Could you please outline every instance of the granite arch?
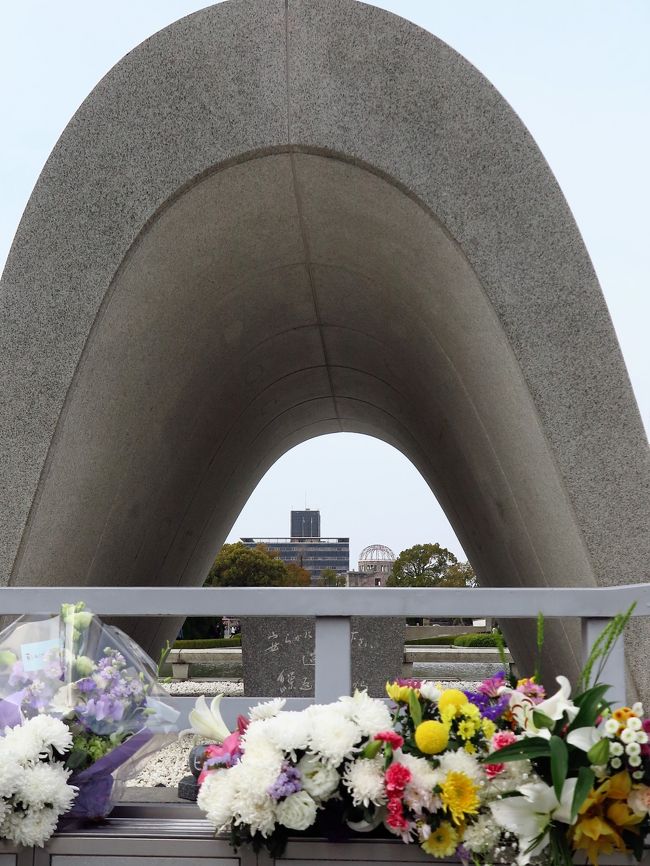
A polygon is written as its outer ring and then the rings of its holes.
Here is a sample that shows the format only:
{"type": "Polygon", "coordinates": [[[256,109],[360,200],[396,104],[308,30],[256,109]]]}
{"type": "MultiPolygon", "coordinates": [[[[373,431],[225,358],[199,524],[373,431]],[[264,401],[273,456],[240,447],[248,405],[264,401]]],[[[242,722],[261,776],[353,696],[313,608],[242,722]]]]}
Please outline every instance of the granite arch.
{"type": "MultiPolygon", "coordinates": [[[[211,557],[262,473],[289,447],[314,435],[344,429],[377,435],[405,452],[430,483],[485,585],[594,585],[648,580],[648,460],[642,425],[600,288],[571,213],[540,151],[511,108],[473,67],[444,43],[396,16],[351,0],[229,0],[174,23],[131,52],[100,82],[70,122],[42,172],[23,217],[0,286],[0,362],[3,372],[1,570],[13,584],[200,584],[211,557]]],[[[579,647],[573,630],[560,627],[549,647],[553,667],[576,672],[579,647]]],[[[634,640],[641,656],[650,644],[641,620],[634,640]]],[[[631,658],[633,675],[641,692],[648,684],[631,658]]],[[[513,629],[513,644],[525,653],[525,641],[513,629]]],[[[153,649],[161,635],[151,632],[144,640],[153,649]]]]}

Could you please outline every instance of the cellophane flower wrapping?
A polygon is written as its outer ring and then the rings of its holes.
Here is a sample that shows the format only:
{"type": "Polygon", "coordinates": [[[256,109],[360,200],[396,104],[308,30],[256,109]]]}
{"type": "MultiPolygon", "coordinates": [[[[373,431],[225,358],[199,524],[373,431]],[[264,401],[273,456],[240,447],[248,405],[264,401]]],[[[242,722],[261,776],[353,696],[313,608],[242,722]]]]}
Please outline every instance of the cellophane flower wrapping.
{"type": "Polygon", "coordinates": [[[122,789],[121,783],[137,773],[148,756],[176,737],[178,713],[164,701],[169,695],[158,685],[156,665],[130,637],[116,627],[107,625],[80,604],[63,605],[59,615],[38,617],[22,616],[0,634],[0,732],[42,715],[62,720],[71,733],[72,745],[65,757],[64,767],[71,771],[70,782],[78,787],[79,793],[67,816],[78,818],[100,818],[107,815],[122,789]]]}

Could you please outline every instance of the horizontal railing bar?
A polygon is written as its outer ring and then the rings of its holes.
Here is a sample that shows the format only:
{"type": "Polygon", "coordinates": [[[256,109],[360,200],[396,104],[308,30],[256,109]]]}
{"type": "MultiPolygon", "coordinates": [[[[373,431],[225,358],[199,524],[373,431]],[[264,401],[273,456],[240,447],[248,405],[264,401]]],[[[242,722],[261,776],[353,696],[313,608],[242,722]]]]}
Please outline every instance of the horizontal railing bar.
{"type": "Polygon", "coordinates": [[[55,613],[63,602],[84,602],[89,609],[100,615],[136,617],[207,616],[388,616],[411,617],[432,616],[497,617],[501,618],[528,617],[541,613],[548,617],[610,617],[636,603],[633,616],[650,615],[650,583],[622,586],[590,588],[529,588],[425,589],[353,588],[215,588],[127,587],[0,587],[0,615],[41,614],[55,613]]]}

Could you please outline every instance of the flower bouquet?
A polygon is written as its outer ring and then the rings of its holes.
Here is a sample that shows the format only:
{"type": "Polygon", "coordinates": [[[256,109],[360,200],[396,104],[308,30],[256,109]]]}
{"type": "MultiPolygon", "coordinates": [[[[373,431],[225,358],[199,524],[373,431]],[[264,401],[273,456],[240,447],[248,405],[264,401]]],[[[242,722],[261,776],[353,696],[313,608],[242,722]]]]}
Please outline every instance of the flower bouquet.
{"type": "Polygon", "coordinates": [[[229,831],[234,845],[247,841],[280,854],[290,832],[307,830],[328,812],[337,814],[340,827],[369,831],[379,827],[407,843],[416,843],[432,857],[458,857],[463,863],[526,865],[532,861],[569,866],[576,852],[585,851],[589,862],[597,866],[599,855],[619,851],[641,857],[644,838],[650,829],[650,723],[640,703],[613,710],[606,701],[607,684],[589,684],[595,659],[609,648],[624,626],[625,617],[619,618],[603,638],[583,674],[582,689],[572,698],[568,679],[557,677],[559,689],[548,698],[537,676],[513,682],[503,673],[485,680],[473,691],[461,691],[423,680],[398,681],[386,685],[392,708],[361,691],[327,706],[314,705],[301,712],[283,712],[281,700],[254,707],[244,731],[241,724],[223,754],[205,768],[198,802],[217,832],[229,831]]]}
{"type": "Polygon", "coordinates": [[[116,782],[129,777],[145,757],[160,748],[176,729],[177,713],[160,699],[167,694],[158,686],[155,665],[129,637],[118,629],[104,624],[81,604],[63,605],[59,615],[39,618],[21,618],[0,634],[0,730],[45,718],[62,720],[71,739],[63,763],[79,793],[67,815],[79,818],[100,818],[109,813],[116,782]]]}

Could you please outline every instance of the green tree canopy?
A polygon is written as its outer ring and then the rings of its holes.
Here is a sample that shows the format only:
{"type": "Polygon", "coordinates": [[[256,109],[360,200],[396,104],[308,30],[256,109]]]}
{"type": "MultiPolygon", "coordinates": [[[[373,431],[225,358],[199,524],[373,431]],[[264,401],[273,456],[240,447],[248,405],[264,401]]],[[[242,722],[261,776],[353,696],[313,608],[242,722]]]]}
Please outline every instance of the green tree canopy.
{"type": "Polygon", "coordinates": [[[444,586],[449,587],[472,586],[475,579],[474,573],[468,563],[459,563],[454,554],[437,544],[416,545],[401,552],[395,561],[392,573],[387,582],[387,586],[396,587],[435,587],[444,586]]]}
{"type": "Polygon", "coordinates": [[[342,587],[346,585],[345,576],[336,572],[335,569],[327,567],[323,569],[318,580],[318,585],[322,587],[342,587]]]}
{"type": "Polygon", "coordinates": [[[225,544],[217,556],[206,581],[206,586],[234,587],[259,586],[265,587],[278,586],[309,585],[309,573],[297,566],[295,568],[289,567],[281,560],[276,552],[270,550],[264,545],[259,545],[253,548],[248,547],[240,542],[232,544],[225,544]]]}

